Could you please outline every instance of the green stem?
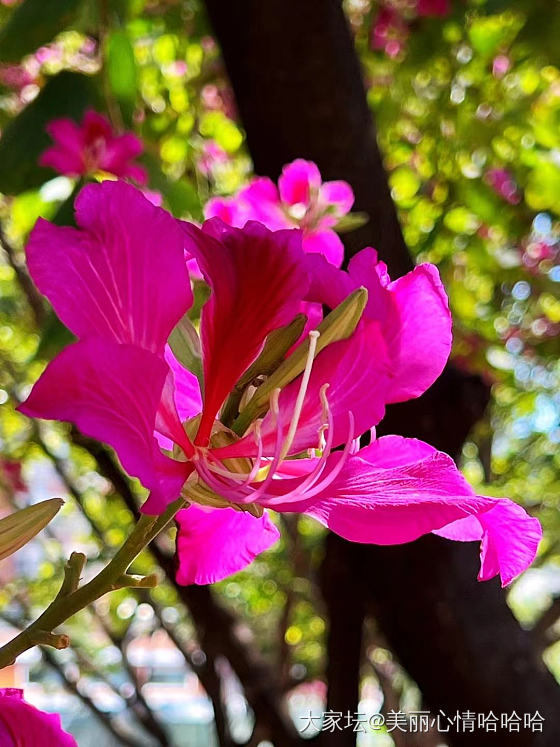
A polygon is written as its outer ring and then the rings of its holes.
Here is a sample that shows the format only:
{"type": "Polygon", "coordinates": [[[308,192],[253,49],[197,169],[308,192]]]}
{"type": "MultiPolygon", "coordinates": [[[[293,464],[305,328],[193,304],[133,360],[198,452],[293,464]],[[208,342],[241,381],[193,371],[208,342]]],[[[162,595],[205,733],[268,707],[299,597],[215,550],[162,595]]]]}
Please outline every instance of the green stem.
{"type": "Polygon", "coordinates": [[[11,664],[20,654],[38,644],[48,643],[55,628],[64,622],[77,612],[91,604],[108,592],[123,587],[123,579],[127,579],[127,572],[131,564],[141,552],[170,522],[178,511],[186,505],[184,499],[179,499],[170,505],[161,516],[141,516],[134,529],[123,545],[104,569],[84,586],[77,588],[76,570],[81,571],[79,554],[73,554],[67,565],[61,591],[45,611],[35,621],[8,643],[0,649],[0,669],[11,664]]]}

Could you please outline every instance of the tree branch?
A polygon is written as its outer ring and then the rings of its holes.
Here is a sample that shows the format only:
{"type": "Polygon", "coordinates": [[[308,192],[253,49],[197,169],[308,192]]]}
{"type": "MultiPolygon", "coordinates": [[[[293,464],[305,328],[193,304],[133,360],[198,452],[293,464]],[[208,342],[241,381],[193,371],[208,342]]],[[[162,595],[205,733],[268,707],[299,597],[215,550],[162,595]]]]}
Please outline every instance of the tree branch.
{"type": "Polygon", "coordinates": [[[40,329],[42,327],[46,317],[44,304],[41,296],[35,287],[25,267],[19,260],[16,251],[7,238],[3,227],[0,223],[0,244],[6,255],[9,263],[15,273],[19,285],[26,299],[33,314],[35,322],[40,329]]]}

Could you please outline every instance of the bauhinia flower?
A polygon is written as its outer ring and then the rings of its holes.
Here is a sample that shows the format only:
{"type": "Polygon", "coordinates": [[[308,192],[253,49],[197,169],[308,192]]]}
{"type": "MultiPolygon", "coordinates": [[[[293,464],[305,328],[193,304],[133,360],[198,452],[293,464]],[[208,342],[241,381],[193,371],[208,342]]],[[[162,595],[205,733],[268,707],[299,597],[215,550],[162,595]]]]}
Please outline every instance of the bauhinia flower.
{"type": "Polygon", "coordinates": [[[218,217],[228,224],[237,227],[243,227],[248,220],[256,220],[272,230],[287,228],[300,228],[303,233],[303,251],[323,254],[333,264],[340,266],[343,258],[343,245],[334,228],[343,216],[349,212],[354,202],[353,192],[349,184],[343,181],[333,181],[323,182],[318,168],[314,162],[298,159],[284,167],[277,186],[267,177],[256,177],[234,196],[229,198],[211,198],[206,205],[205,218],[218,217]]]}
{"type": "Polygon", "coordinates": [[[447,300],[435,267],[426,264],[393,282],[371,248],[353,258],[347,273],[332,266],[322,257],[303,253],[300,230],[272,231],[252,221],[239,230],[213,218],[200,227],[178,221],[149,203],[135,188],[119,181],[86,186],[76,201],[76,228],[60,228],[40,219],[27,246],[28,265],[34,281],[78,339],[51,362],[20,409],[29,416],[71,421],[87,435],[114,447],[125,469],[151,491],[142,511],[157,514],[181,494],[190,505],[178,513],[179,582],[210,583],[242,568],[279,537],[266,511],[306,513],[350,541],[384,544],[405,543],[431,531],[456,540],[481,541],[481,580],[499,574],[506,584],[533,560],[541,534],[539,522],[509,500],[476,496],[448,456],[419,441],[390,435],[360,449],[359,437],[380,422],[386,404],[418,396],[440,375],[450,351],[451,323],[447,300]],[[211,291],[200,318],[200,337],[185,315],[193,301],[184,257],[194,256],[211,291]],[[296,314],[303,302],[321,303],[333,310],[298,343],[305,320],[296,314]]]}
{"type": "Polygon", "coordinates": [[[131,179],[143,186],[147,181],[147,171],[133,160],[143,152],[143,142],[135,135],[129,132],[119,135],[114,132],[109,121],[102,115],[90,109],[85,113],[80,125],[70,118],[53,119],[47,126],[47,131],[54,144],[44,151],[39,160],[40,165],[51,168],[61,174],[73,177],[93,175],[102,171],[121,178],[131,179]]]}
{"type": "Polygon", "coordinates": [[[58,714],[47,713],[39,710],[23,700],[23,690],[11,688],[0,689],[0,744],[4,747],[64,747],[78,747],[76,740],[62,728],[58,714]]]}

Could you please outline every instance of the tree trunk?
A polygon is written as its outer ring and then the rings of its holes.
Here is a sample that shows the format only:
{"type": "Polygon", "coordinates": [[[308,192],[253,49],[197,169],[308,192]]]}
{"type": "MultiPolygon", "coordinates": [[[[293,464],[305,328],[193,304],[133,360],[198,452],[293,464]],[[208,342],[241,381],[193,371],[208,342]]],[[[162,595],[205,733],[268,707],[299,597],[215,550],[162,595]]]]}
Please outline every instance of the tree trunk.
{"type": "MultiPolygon", "coordinates": [[[[496,582],[477,584],[478,549],[474,543],[458,544],[432,537],[408,545],[390,548],[358,546],[329,535],[322,584],[330,617],[329,656],[329,709],[356,711],[358,694],[361,600],[370,602],[379,623],[401,662],[416,680],[430,708],[452,715],[457,711],[540,713],[546,718],[543,734],[501,732],[508,745],[560,745],[560,698],[556,682],[545,669],[528,636],[515,621],[496,582]]],[[[325,179],[344,179],[351,183],[356,195],[355,209],[369,213],[369,224],[345,236],[348,257],[366,245],[376,246],[394,277],[408,271],[412,265],[391,198],[366,100],[359,64],[339,0],[205,0],[231,80],[256,173],[276,179],[283,165],[298,156],[316,161],[325,179]]],[[[488,390],[476,379],[449,368],[432,390],[418,401],[391,407],[383,426],[388,432],[420,437],[456,457],[467,434],[487,404],[488,390]]],[[[452,743],[496,744],[501,735],[478,731],[473,735],[453,734],[452,743]]],[[[340,747],[355,744],[355,734],[347,730],[334,734],[333,743],[340,747]]]]}

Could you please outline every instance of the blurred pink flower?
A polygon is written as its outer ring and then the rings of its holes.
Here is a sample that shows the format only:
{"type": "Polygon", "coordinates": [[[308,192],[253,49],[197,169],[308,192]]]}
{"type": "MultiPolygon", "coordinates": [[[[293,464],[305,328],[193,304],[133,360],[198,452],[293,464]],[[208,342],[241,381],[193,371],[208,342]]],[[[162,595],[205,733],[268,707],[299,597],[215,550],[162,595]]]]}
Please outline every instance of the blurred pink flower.
{"type": "Polygon", "coordinates": [[[416,11],[419,16],[446,16],[451,10],[451,0],[417,0],[416,11]]]}
{"type": "Polygon", "coordinates": [[[492,168],[487,171],[484,176],[485,181],[498,195],[511,204],[519,204],[521,197],[518,191],[517,186],[510,172],[505,169],[497,168],[492,168]]]}
{"type": "Polygon", "coordinates": [[[91,174],[100,171],[105,171],[118,177],[131,179],[142,185],[147,183],[147,173],[144,168],[132,161],[143,152],[143,145],[140,139],[132,133],[115,134],[108,120],[102,115],[90,109],[85,114],[80,125],[70,118],[55,119],[48,124],[47,131],[55,143],[41,154],[39,162],[42,166],[49,167],[62,174],[75,177],[91,174]]]}
{"type": "Polygon", "coordinates": [[[207,140],[203,144],[198,162],[198,168],[201,173],[205,175],[211,174],[215,166],[221,164],[228,162],[228,156],[225,150],[212,140],[207,140]]]}
{"type": "Polygon", "coordinates": [[[307,252],[323,254],[333,265],[340,266],[343,256],[343,245],[334,228],[340,219],[349,212],[354,201],[354,196],[350,185],[343,181],[323,182],[317,166],[311,161],[298,159],[284,167],[277,186],[267,177],[256,177],[232,198],[211,198],[205,206],[205,218],[218,217],[230,226],[243,227],[248,220],[257,220],[272,230],[287,228],[300,228],[303,233],[303,249],[307,252]]]}
{"type": "Polygon", "coordinates": [[[23,700],[23,690],[11,688],[0,689],[0,744],[5,747],[78,747],[76,740],[61,727],[60,718],[57,714],[43,712],[23,700]]]}
{"type": "Polygon", "coordinates": [[[511,64],[510,59],[505,55],[499,55],[494,58],[492,67],[492,71],[493,75],[497,78],[501,78],[509,71],[511,64]]]}
{"type": "Polygon", "coordinates": [[[407,38],[409,34],[409,26],[405,19],[397,9],[391,5],[384,5],[379,9],[371,30],[371,37],[370,42],[372,49],[384,50],[389,57],[396,57],[403,49],[407,38]]]}
{"type": "MultiPolygon", "coordinates": [[[[213,218],[200,227],[179,221],[151,204],[129,184],[109,181],[83,188],[76,202],[77,230],[38,220],[27,247],[28,267],[37,286],[50,299],[58,316],[79,339],[51,362],[20,409],[28,416],[70,421],[90,437],[104,440],[116,450],[125,469],[152,491],[142,511],[158,514],[181,493],[191,505],[178,513],[179,580],[183,583],[210,583],[241,569],[279,536],[265,510],[305,513],[351,541],[384,544],[407,542],[431,531],[454,540],[481,541],[481,580],[499,574],[506,584],[533,560],[540,537],[540,524],[512,501],[476,496],[450,458],[422,442],[389,435],[360,450],[358,438],[379,423],[387,404],[420,396],[442,372],[451,347],[451,317],[436,267],[426,264],[393,282],[372,248],[353,257],[347,272],[339,270],[320,255],[303,253],[299,230],[272,231],[251,220],[240,230],[213,218]],[[240,428],[241,437],[219,420],[220,410],[273,331],[289,323],[304,300],[334,308],[359,286],[366,286],[369,298],[362,317],[351,336],[316,352],[320,333],[312,331],[304,349],[304,370],[293,381],[269,393],[267,412],[240,428]],[[211,293],[201,312],[199,347],[202,361],[203,390],[196,376],[180,364],[166,344],[170,333],[193,302],[185,261],[185,251],[196,258],[211,293]]],[[[288,180],[280,185],[287,204],[306,204],[309,181],[288,180]]],[[[244,392],[249,404],[260,383],[255,378],[244,392]]]]}
{"type": "Polygon", "coordinates": [[[26,86],[35,83],[36,79],[31,73],[31,72],[21,65],[0,65],[0,84],[16,90],[20,90],[26,86]]]}
{"type": "Polygon", "coordinates": [[[0,457],[0,486],[5,482],[12,491],[26,491],[27,487],[22,478],[22,465],[20,461],[12,459],[7,459],[1,456],[0,457]]]}

